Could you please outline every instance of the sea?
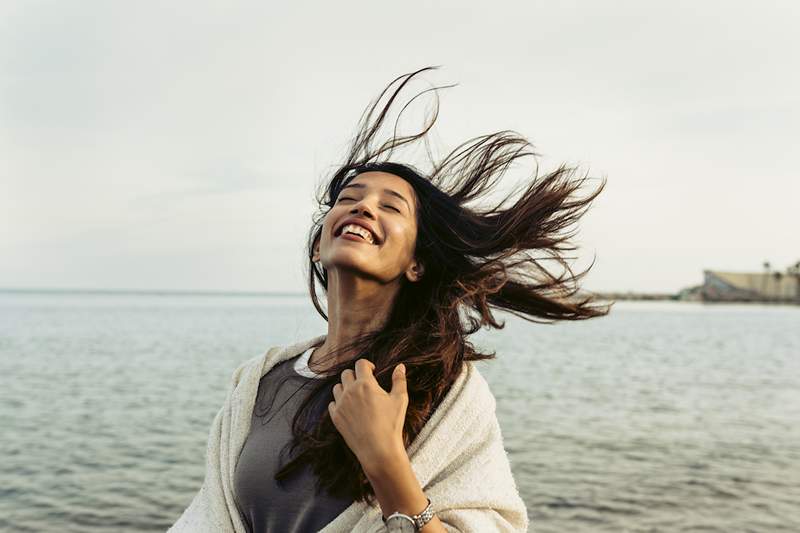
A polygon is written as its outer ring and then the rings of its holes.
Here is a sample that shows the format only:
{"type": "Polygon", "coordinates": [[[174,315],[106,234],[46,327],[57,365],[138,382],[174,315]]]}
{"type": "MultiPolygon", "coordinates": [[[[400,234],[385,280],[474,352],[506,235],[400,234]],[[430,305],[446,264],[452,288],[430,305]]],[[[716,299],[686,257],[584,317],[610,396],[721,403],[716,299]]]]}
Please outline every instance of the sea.
{"type": "MultiPolygon", "coordinates": [[[[477,363],[497,400],[497,415],[517,488],[527,507],[531,532],[800,532],[800,306],[619,301],[607,316],[582,321],[539,324],[499,311],[503,330],[482,329],[469,338],[477,348],[496,353],[496,359],[477,363]]],[[[206,441],[211,422],[223,402],[232,372],[239,364],[273,347],[327,333],[327,323],[316,313],[307,295],[30,291],[2,291],[0,303],[0,532],[164,532],[181,514],[203,482],[206,441]]]]}

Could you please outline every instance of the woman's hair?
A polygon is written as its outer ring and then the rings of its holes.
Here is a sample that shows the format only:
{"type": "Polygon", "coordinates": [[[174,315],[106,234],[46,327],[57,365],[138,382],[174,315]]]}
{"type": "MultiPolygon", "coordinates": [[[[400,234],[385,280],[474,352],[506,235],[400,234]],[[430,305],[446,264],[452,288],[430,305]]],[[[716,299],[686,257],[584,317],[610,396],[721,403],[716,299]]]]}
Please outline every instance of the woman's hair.
{"type": "Polygon", "coordinates": [[[497,321],[492,309],[502,309],[531,322],[551,323],[560,320],[580,320],[608,314],[611,304],[597,305],[593,295],[579,290],[576,282],[589,271],[573,274],[562,252],[577,249],[568,242],[575,234],[567,229],[577,221],[606,184],[604,179],[596,191],[582,199],[574,196],[588,178],[574,178],[576,169],[563,166],[539,178],[537,169],[514,204],[504,207],[511,194],[496,206],[484,207],[466,205],[488,193],[511,164],[525,156],[537,157],[530,142],[513,131],[504,130],[465,141],[426,173],[408,164],[387,161],[394,148],[425,138],[438,116],[438,86],[421,92],[405,105],[399,114],[417,97],[431,90],[437,95],[434,115],[418,134],[398,137],[396,119],[393,137],[374,149],[375,138],[398,94],[416,74],[439,67],[426,67],[394,79],[366,109],[346,158],[318,192],[319,209],[307,241],[310,295],[318,312],[327,320],[316,291],[317,282],[327,291],[327,269],[312,261],[315,243],[321,238],[322,224],[342,188],[360,172],[386,171],[406,180],[416,191],[418,233],[414,255],[424,265],[424,276],[415,283],[404,278],[386,323],[380,330],[365,334],[327,355],[324,360],[343,361],[330,366],[325,378],[308,380],[304,385],[312,388],[293,420],[291,451],[300,450],[274,477],[279,482],[307,464],[317,476],[317,488],[338,496],[374,503],[374,493],[357,459],[335,427],[326,408],[332,397],[332,390],[344,369],[353,368],[357,358],[366,358],[375,364],[374,374],[381,386],[390,391],[392,370],[401,362],[405,364],[409,400],[403,434],[405,446],[409,447],[462,370],[464,362],[496,358],[494,353],[480,353],[466,338],[484,326],[502,329],[506,323],[497,321]],[[558,277],[543,266],[547,260],[558,262],[565,270],[558,277]],[[376,116],[378,105],[396,82],[400,82],[376,116]]]}

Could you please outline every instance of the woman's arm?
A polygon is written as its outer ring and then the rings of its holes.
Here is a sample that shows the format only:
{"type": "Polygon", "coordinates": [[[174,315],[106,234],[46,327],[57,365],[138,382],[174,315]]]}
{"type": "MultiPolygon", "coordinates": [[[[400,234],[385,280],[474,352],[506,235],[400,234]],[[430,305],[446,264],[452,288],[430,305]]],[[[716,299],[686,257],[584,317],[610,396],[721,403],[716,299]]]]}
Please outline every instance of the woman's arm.
{"type": "MultiPolygon", "coordinates": [[[[426,508],[428,501],[414,473],[406,451],[401,448],[392,455],[374,463],[362,466],[373,488],[385,518],[395,512],[401,512],[410,516],[420,513],[426,508]]],[[[448,533],[436,515],[419,530],[423,533],[448,533]]]]}

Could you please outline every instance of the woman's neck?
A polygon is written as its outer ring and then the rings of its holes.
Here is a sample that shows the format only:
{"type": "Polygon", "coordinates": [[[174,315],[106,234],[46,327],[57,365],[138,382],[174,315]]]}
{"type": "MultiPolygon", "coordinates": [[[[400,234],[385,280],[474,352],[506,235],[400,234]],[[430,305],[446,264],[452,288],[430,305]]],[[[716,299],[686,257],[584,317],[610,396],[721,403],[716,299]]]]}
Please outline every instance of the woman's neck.
{"type": "Polygon", "coordinates": [[[314,372],[324,373],[327,368],[353,358],[355,354],[340,354],[335,361],[327,361],[327,355],[337,348],[345,345],[362,335],[378,330],[383,327],[389,315],[400,284],[377,284],[368,280],[351,276],[333,275],[329,280],[327,296],[328,304],[328,331],[325,341],[313,351],[309,361],[309,366],[314,372]]]}

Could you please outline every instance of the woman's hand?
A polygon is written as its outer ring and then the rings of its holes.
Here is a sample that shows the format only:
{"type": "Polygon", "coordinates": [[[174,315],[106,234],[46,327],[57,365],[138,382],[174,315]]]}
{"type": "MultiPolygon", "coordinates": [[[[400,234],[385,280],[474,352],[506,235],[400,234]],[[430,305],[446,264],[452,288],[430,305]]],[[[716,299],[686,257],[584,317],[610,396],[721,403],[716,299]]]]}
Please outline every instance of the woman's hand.
{"type": "MultiPolygon", "coordinates": [[[[328,405],[332,421],[358,459],[373,488],[385,517],[397,511],[412,515],[425,509],[427,498],[416,477],[405,449],[402,434],[408,402],[405,368],[402,363],[396,366],[393,372],[391,393],[387,393],[373,376],[374,364],[366,359],[358,359],[355,365],[355,373],[349,369],[342,371],[341,384],[337,383],[332,390],[335,400],[328,405]]],[[[420,531],[445,533],[445,527],[435,515],[420,531]]]]}
{"type": "Polygon", "coordinates": [[[373,375],[375,365],[366,359],[358,359],[355,364],[355,373],[350,369],[344,370],[341,375],[341,383],[337,383],[333,388],[334,401],[330,402],[328,407],[332,421],[365,470],[376,467],[386,461],[390,461],[405,453],[404,443],[402,434],[408,401],[405,372],[405,368],[402,363],[396,366],[392,375],[392,390],[388,393],[382,388],[373,375]]]}

